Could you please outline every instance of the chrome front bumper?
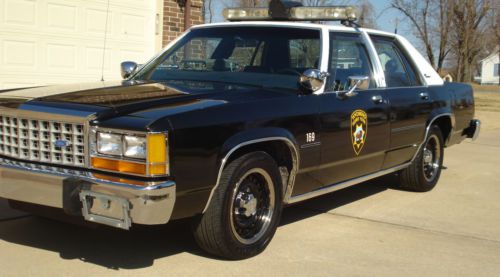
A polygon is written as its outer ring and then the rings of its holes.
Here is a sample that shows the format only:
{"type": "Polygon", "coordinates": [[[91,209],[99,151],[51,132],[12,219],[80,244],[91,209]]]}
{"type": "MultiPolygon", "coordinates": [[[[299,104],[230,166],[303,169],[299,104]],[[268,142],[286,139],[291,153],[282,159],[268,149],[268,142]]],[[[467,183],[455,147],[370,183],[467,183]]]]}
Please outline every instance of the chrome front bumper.
{"type": "Polygon", "coordinates": [[[0,157],[0,197],[30,203],[64,209],[66,213],[74,215],[82,215],[87,220],[124,229],[129,229],[132,223],[151,225],[164,224],[169,221],[174,207],[176,196],[176,185],[173,181],[155,182],[147,182],[123,179],[110,176],[99,175],[84,171],[62,169],[57,167],[43,166],[30,163],[17,162],[0,157]]]}

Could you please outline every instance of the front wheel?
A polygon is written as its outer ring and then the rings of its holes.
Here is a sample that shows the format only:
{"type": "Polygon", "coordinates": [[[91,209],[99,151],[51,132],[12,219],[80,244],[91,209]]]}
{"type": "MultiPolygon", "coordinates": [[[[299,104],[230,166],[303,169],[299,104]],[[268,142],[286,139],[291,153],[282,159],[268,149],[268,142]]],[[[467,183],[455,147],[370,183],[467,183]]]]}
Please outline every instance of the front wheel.
{"type": "Polygon", "coordinates": [[[206,212],[201,217],[196,219],[193,225],[195,239],[201,248],[212,254],[229,259],[239,260],[254,256],[262,252],[268,245],[275,233],[281,216],[282,204],[282,189],[278,167],[273,159],[267,154],[263,152],[254,152],[243,156],[231,162],[223,171],[219,185],[216,189],[206,212]]]}
{"type": "Polygon", "coordinates": [[[440,176],[443,162],[444,150],[443,136],[439,127],[435,125],[432,125],[429,133],[423,146],[410,166],[400,172],[400,184],[401,188],[421,192],[431,191],[436,185],[440,176]]]}

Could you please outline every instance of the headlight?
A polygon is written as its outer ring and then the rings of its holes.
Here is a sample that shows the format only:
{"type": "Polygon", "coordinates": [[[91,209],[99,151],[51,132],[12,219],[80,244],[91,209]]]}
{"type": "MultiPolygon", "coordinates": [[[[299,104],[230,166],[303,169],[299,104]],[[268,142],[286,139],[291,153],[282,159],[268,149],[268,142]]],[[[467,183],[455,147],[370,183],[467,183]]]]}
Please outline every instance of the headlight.
{"type": "Polygon", "coordinates": [[[124,131],[107,130],[101,131],[102,129],[93,128],[91,131],[90,143],[91,159],[92,168],[122,173],[128,173],[143,176],[167,176],[169,173],[168,148],[167,133],[120,133],[124,131]]]}
{"type": "Polygon", "coordinates": [[[98,135],[97,141],[97,145],[98,151],[100,154],[109,155],[121,156],[123,152],[122,141],[122,136],[120,135],[108,133],[103,133],[99,132],[98,135]]]}
{"type": "Polygon", "coordinates": [[[127,157],[139,159],[146,159],[146,137],[131,136],[127,135],[125,136],[124,137],[124,156],[127,157]]]}

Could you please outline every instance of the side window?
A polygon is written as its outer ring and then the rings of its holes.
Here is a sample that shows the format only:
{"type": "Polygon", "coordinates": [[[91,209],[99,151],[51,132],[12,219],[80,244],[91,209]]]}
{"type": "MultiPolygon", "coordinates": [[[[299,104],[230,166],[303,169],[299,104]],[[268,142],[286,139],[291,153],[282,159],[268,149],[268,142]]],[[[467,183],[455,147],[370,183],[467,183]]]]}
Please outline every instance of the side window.
{"type": "Polygon", "coordinates": [[[385,76],[387,87],[401,87],[418,86],[420,84],[409,61],[391,38],[385,38],[372,36],[372,40],[378,54],[385,76]]]}
{"type": "Polygon", "coordinates": [[[366,48],[358,34],[330,33],[330,52],[329,69],[330,77],[327,86],[328,90],[339,91],[347,90],[349,85],[348,82],[349,77],[354,76],[368,76],[370,79],[370,87],[374,87],[372,67],[366,48]]]}
{"type": "Polygon", "coordinates": [[[293,39],[289,41],[290,55],[290,67],[295,70],[302,72],[307,69],[318,68],[319,59],[321,50],[320,41],[316,39],[293,39]]]}

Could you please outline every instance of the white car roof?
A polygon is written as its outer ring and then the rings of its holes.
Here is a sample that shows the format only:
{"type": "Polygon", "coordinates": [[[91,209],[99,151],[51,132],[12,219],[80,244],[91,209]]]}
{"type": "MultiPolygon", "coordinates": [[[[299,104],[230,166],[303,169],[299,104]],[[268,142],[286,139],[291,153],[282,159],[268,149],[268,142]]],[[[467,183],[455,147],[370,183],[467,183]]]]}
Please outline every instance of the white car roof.
{"type": "Polygon", "coordinates": [[[310,29],[311,28],[331,31],[346,32],[354,32],[361,31],[369,34],[385,36],[397,39],[405,49],[414,62],[421,74],[426,86],[441,85],[445,83],[435,70],[416,48],[405,38],[397,34],[372,29],[364,28],[347,27],[340,25],[332,25],[298,22],[263,21],[240,21],[238,22],[232,22],[212,23],[193,26],[191,29],[196,29],[212,27],[243,26],[266,26],[285,27],[310,29]]]}
{"type": "Polygon", "coordinates": [[[230,22],[212,23],[197,25],[192,27],[193,29],[200,28],[212,27],[233,26],[268,26],[287,27],[304,28],[308,28],[327,29],[333,31],[353,31],[360,30],[375,34],[393,37],[399,36],[398,35],[391,33],[373,29],[348,27],[341,25],[331,25],[310,23],[300,22],[291,22],[269,21],[240,21],[238,22],[230,22]]]}

